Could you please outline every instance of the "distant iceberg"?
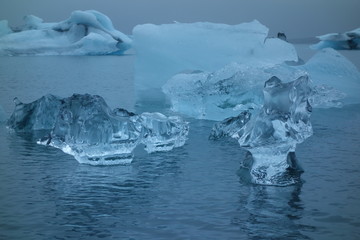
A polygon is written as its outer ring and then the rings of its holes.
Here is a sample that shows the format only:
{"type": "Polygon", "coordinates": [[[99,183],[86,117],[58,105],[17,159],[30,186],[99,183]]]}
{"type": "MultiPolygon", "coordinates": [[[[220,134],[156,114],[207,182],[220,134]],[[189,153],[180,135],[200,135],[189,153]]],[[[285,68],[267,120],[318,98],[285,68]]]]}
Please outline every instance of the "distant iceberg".
{"type": "Polygon", "coordinates": [[[51,95],[47,95],[31,103],[25,104],[15,99],[16,108],[7,123],[7,126],[17,132],[28,132],[33,133],[40,130],[44,137],[38,141],[38,143],[55,147],[73,156],[78,162],[94,165],[110,165],[131,163],[133,156],[133,150],[140,144],[144,144],[146,152],[168,151],[181,146],[186,142],[189,129],[188,124],[179,117],[167,117],[159,113],[143,113],[139,115],[129,112],[124,109],[119,109],[111,110],[101,96],[85,94],[76,94],[67,98],[61,98],[51,95]]]}
{"type": "Polygon", "coordinates": [[[31,15],[24,17],[24,25],[13,30],[8,26],[8,22],[5,20],[0,21],[0,55],[8,55],[12,56],[21,55],[93,55],[120,54],[130,48],[132,40],[124,34],[114,29],[111,21],[106,15],[94,10],[88,10],[86,11],[74,11],[68,19],[58,23],[44,23],[41,18],[31,15]]]}
{"type": "Polygon", "coordinates": [[[359,28],[343,33],[331,33],[323,35],[317,37],[320,41],[320,42],[311,46],[314,49],[331,48],[339,50],[352,49],[360,49],[360,28],[359,28]]]}
{"type": "Polygon", "coordinates": [[[161,87],[173,76],[178,73],[189,70],[198,70],[206,72],[214,72],[232,62],[240,64],[246,63],[253,66],[271,66],[288,61],[297,61],[298,57],[294,46],[278,38],[268,38],[268,28],[255,20],[251,22],[234,25],[219,24],[206,22],[188,23],[180,23],[157,25],[150,24],[138,25],[133,30],[133,46],[136,52],[135,71],[135,84],[139,98],[151,101],[155,98],[162,96],[161,87]]]}

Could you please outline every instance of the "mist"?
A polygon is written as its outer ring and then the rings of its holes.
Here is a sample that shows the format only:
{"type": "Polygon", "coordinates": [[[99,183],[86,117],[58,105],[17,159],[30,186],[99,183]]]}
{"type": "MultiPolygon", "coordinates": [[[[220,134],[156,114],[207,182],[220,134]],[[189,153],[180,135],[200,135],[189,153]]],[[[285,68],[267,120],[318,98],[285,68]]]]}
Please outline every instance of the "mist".
{"type": "Polygon", "coordinates": [[[32,14],[42,18],[47,22],[54,22],[66,19],[72,11],[92,9],[100,11],[110,17],[114,24],[115,28],[127,34],[131,34],[133,27],[138,24],[149,23],[159,24],[177,22],[191,22],[204,21],[231,24],[236,24],[256,19],[270,28],[270,35],[274,35],[280,31],[285,32],[289,38],[302,38],[315,36],[331,32],[343,32],[357,28],[360,24],[360,16],[358,12],[360,5],[360,0],[305,0],[301,1],[289,0],[186,0],[117,0],[97,1],[99,0],[56,1],[31,0],[2,0],[0,4],[0,19],[8,19],[11,27],[21,25],[23,16],[32,14]]]}

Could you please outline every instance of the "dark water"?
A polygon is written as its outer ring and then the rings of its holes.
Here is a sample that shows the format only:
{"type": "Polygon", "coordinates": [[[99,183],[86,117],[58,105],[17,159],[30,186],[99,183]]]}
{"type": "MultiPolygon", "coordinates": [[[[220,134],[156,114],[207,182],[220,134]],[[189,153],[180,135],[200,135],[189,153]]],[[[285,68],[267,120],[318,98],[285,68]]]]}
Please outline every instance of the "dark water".
{"type": "MultiPolygon", "coordinates": [[[[246,156],[235,141],[214,142],[207,140],[213,122],[191,120],[189,139],[185,146],[166,153],[147,154],[140,147],[136,151],[133,163],[127,166],[97,167],[79,164],[73,157],[59,150],[35,144],[32,136],[11,133],[1,124],[0,129],[0,239],[178,239],[360,239],[360,105],[353,105],[338,109],[315,109],[312,118],[315,134],[297,148],[297,156],[305,171],[302,177],[303,183],[295,186],[283,187],[255,186],[242,182],[238,173],[241,161],[246,156]]],[[[133,72],[132,67],[133,55],[118,57],[26,57],[0,58],[0,104],[8,116],[13,108],[12,97],[17,96],[26,103],[48,93],[68,96],[74,92],[85,92],[102,95],[112,107],[118,106],[133,110],[135,104],[132,80],[133,72]]]]}

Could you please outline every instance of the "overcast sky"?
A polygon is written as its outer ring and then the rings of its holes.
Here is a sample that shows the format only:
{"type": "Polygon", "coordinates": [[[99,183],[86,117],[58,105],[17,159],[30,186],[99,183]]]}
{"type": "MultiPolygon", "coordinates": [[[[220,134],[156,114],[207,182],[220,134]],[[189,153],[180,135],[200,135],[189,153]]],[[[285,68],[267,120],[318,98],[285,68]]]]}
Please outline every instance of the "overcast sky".
{"type": "Polygon", "coordinates": [[[256,19],[271,29],[271,35],[283,30],[291,38],[309,37],[332,32],[342,32],[360,27],[360,0],[0,0],[0,19],[8,19],[10,26],[21,25],[23,16],[32,14],[42,18],[48,22],[58,21],[66,19],[73,10],[80,10],[95,9],[109,16],[117,29],[127,34],[131,34],[132,28],[138,24],[149,23],[162,24],[160,23],[205,21],[232,24],[236,24],[256,19]]]}

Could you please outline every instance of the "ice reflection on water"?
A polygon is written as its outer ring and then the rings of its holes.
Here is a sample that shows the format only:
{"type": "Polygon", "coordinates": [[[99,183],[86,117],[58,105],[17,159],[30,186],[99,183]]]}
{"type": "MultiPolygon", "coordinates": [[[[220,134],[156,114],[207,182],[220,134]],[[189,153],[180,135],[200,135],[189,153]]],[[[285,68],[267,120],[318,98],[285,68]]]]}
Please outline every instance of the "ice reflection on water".
{"type": "Polygon", "coordinates": [[[248,239],[311,239],[302,232],[314,231],[317,229],[313,226],[307,225],[303,225],[296,220],[303,218],[303,214],[304,207],[300,196],[301,194],[302,184],[292,185],[293,186],[284,187],[254,186],[248,187],[247,191],[243,193],[241,198],[238,200],[241,206],[239,209],[239,217],[232,220],[238,223],[248,234],[248,239]]]}

